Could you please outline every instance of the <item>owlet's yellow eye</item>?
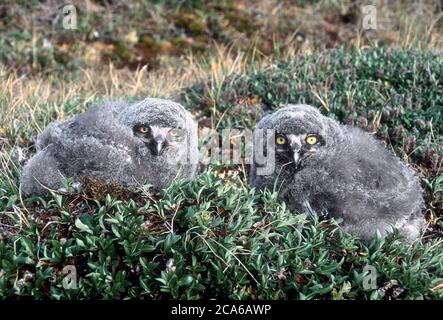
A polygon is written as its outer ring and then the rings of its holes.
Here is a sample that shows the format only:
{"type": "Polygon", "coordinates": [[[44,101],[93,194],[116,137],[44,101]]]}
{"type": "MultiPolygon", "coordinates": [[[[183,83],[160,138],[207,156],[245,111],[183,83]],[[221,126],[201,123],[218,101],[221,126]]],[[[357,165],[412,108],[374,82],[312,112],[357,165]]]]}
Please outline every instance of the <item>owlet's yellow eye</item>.
{"type": "Polygon", "coordinates": [[[285,138],[281,136],[277,136],[276,139],[276,143],[279,145],[284,145],[286,143],[286,139],[285,138]]]}
{"type": "Polygon", "coordinates": [[[314,145],[318,143],[318,138],[316,136],[312,135],[310,137],[309,135],[306,139],[306,143],[310,145],[314,145]]]}
{"type": "Polygon", "coordinates": [[[144,134],[148,132],[149,130],[149,128],[147,127],[139,127],[138,130],[140,133],[144,133],[144,134]]]}
{"type": "Polygon", "coordinates": [[[179,135],[178,131],[176,130],[171,130],[170,132],[169,130],[169,135],[173,137],[175,137],[179,135]]]}

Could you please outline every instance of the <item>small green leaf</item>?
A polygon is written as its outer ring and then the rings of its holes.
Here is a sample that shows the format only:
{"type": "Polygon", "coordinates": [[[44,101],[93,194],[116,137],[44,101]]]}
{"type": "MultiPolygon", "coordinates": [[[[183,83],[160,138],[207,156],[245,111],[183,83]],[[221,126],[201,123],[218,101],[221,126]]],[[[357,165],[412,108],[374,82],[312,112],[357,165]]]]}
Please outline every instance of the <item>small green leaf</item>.
{"type": "Polygon", "coordinates": [[[90,233],[88,234],[93,234],[93,232],[88,225],[84,224],[80,219],[81,218],[77,218],[75,222],[75,225],[80,231],[90,233]]]}

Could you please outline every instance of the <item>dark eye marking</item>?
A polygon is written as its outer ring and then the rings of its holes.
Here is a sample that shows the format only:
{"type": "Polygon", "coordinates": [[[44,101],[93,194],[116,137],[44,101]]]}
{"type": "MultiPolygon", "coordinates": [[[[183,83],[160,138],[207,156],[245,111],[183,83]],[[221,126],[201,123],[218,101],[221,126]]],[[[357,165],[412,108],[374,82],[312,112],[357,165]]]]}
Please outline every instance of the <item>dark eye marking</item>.
{"type": "Polygon", "coordinates": [[[277,146],[283,146],[287,144],[287,142],[288,142],[286,137],[282,134],[276,134],[275,138],[275,142],[277,146]]]}
{"type": "Polygon", "coordinates": [[[319,143],[319,141],[320,141],[318,136],[314,134],[310,134],[306,136],[305,141],[308,145],[315,145],[319,143]]]}
{"type": "Polygon", "coordinates": [[[140,133],[147,133],[149,132],[149,128],[147,127],[139,127],[138,130],[140,133]]]}
{"type": "Polygon", "coordinates": [[[151,133],[151,129],[149,125],[145,125],[141,124],[133,127],[134,134],[135,133],[141,134],[145,135],[151,133]]]}

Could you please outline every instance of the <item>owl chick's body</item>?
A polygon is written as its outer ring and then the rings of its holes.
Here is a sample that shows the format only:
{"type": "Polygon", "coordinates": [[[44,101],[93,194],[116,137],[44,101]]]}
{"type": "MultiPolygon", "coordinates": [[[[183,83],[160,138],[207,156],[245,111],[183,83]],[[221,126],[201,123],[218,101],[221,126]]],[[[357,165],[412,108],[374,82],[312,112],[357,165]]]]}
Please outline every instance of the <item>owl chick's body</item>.
{"type": "Polygon", "coordinates": [[[319,213],[327,213],[330,217],[343,218],[342,229],[365,240],[371,240],[378,230],[384,236],[395,226],[409,243],[419,236],[424,220],[421,210],[423,204],[422,191],[418,180],[412,171],[394,155],[386,150],[380,143],[367,133],[359,129],[341,125],[331,119],[320,114],[315,108],[304,105],[290,105],[264,118],[258,123],[257,128],[274,130],[276,134],[276,166],[273,174],[261,176],[257,174],[257,164],[252,160],[251,171],[251,185],[260,188],[279,189],[279,197],[287,203],[289,207],[300,211],[313,210],[319,213]],[[286,138],[287,146],[277,144],[282,143],[286,138]]]}
{"type": "Polygon", "coordinates": [[[51,123],[38,138],[36,143],[37,153],[24,167],[21,178],[21,190],[26,195],[43,195],[48,192],[46,188],[55,189],[63,188],[66,178],[73,177],[89,176],[101,181],[117,183],[127,186],[150,184],[157,190],[167,187],[175,179],[192,179],[196,174],[198,150],[196,124],[188,112],[180,105],[171,101],[156,99],[146,99],[136,103],[117,102],[100,105],[60,123],[51,123]]]}

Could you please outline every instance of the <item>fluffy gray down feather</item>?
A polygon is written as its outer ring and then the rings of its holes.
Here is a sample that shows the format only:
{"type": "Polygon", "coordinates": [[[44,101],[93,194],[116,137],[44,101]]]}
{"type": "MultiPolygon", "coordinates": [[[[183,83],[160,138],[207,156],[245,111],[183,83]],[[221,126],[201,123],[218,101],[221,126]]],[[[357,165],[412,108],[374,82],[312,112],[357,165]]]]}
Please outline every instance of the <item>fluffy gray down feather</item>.
{"type": "Polygon", "coordinates": [[[357,128],[341,125],[332,119],[322,115],[316,108],[306,105],[289,105],[263,118],[256,127],[260,129],[270,129],[280,133],[291,134],[315,134],[322,138],[323,144],[317,148],[316,152],[303,159],[297,167],[282,158],[276,152],[276,167],[273,174],[263,176],[257,175],[257,167],[254,156],[251,162],[250,184],[260,189],[265,188],[278,190],[279,197],[286,202],[291,209],[306,211],[306,204],[317,213],[326,212],[330,217],[343,218],[342,229],[367,241],[373,239],[377,231],[384,235],[392,231],[393,227],[397,228],[407,242],[411,242],[419,236],[424,223],[424,218],[422,213],[423,199],[420,183],[413,170],[407,167],[399,158],[389,151],[378,141],[369,134],[357,128]]]}
{"type": "Polygon", "coordinates": [[[166,100],[149,98],[132,104],[123,101],[106,103],[92,108],[85,112],[74,116],[62,122],[52,123],[38,136],[36,145],[37,153],[27,163],[23,169],[21,177],[21,189],[24,196],[35,195],[44,195],[48,193],[47,188],[55,190],[62,188],[67,178],[72,177],[89,176],[105,182],[113,182],[128,186],[141,185],[147,183],[151,184],[157,190],[165,188],[175,179],[193,179],[196,174],[198,154],[197,125],[189,113],[180,104],[166,100]],[[134,135],[133,127],[138,124],[145,124],[163,126],[182,129],[186,132],[186,138],[177,146],[160,155],[153,156],[144,142],[134,135]]]}

